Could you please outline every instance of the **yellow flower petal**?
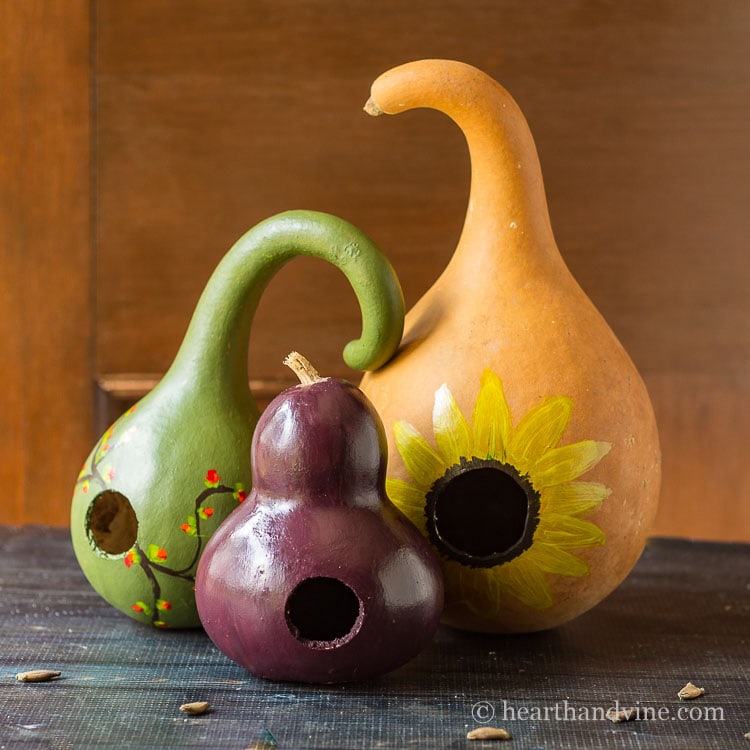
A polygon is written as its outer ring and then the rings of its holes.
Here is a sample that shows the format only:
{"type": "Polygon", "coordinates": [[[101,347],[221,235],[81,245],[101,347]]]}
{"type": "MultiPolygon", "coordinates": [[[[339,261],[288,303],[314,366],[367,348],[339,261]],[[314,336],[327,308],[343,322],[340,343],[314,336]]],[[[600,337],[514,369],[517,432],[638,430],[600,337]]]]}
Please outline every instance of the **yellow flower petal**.
{"type": "Polygon", "coordinates": [[[611,449],[611,444],[592,440],[585,440],[547,451],[537,462],[532,472],[532,482],[537,489],[570,481],[584,474],[596,465],[611,449]]]}
{"type": "Polygon", "coordinates": [[[463,567],[460,572],[459,584],[461,591],[461,596],[466,605],[472,612],[480,617],[488,619],[494,619],[500,611],[502,593],[501,584],[491,568],[473,568],[463,567]]]}
{"type": "Polygon", "coordinates": [[[485,459],[505,460],[505,447],[508,442],[511,430],[511,415],[504,394],[500,378],[487,368],[482,374],[479,394],[476,400],[473,415],[473,432],[474,444],[473,455],[485,459]]]}
{"type": "Polygon", "coordinates": [[[443,574],[445,593],[445,600],[452,602],[464,602],[468,598],[461,585],[463,575],[464,571],[471,570],[462,564],[446,558],[442,557],[440,559],[443,574]]]}
{"type": "Polygon", "coordinates": [[[528,412],[518,425],[508,447],[508,455],[511,461],[521,473],[525,473],[551,448],[560,440],[572,414],[573,402],[569,397],[549,397],[528,412]]]}
{"type": "Polygon", "coordinates": [[[407,471],[420,488],[426,492],[437,479],[443,475],[445,469],[443,460],[413,426],[401,420],[394,425],[394,434],[397,447],[407,471]]]}
{"type": "Polygon", "coordinates": [[[544,488],[540,498],[543,514],[546,510],[559,515],[568,515],[575,516],[593,509],[611,494],[611,490],[602,484],[589,482],[568,482],[544,488]]]}
{"type": "Polygon", "coordinates": [[[408,507],[423,511],[426,503],[425,494],[417,487],[409,483],[399,479],[391,478],[386,478],[386,493],[392,501],[402,508],[408,507]]]}
{"type": "Polygon", "coordinates": [[[426,501],[424,493],[416,487],[402,480],[391,478],[386,478],[386,493],[391,500],[422,532],[426,532],[426,526],[425,507],[426,501]]]}
{"type": "Polygon", "coordinates": [[[498,567],[495,574],[506,591],[524,604],[535,609],[543,609],[552,605],[553,599],[548,582],[544,574],[530,559],[529,551],[505,564],[498,567]]]}
{"type": "Polygon", "coordinates": [[[588,521],[578,518],[549,512],[540,517],[540,523],[535,534],[535,539],[562,548],[573,549],[605,544],[605,535],[599,527],[588,521]]]}
{"type": "Polygon", "coordinates": [[[540,541],[538,541],[529,554],[533,557],[533,562],[544,572],[561,575],[577,577],[581,577],[588,574],[589,568],[585,562],[571,553],[540,541]]]}
{"type": "Polygon", "coordinates": [[[440,453],[445,462],[444,469],[460,462],[461,457],[471,458],[471,448],[472,450],[469,427],[455,399],[445,383],[435,393],[433,413],[433,426],[436,443],[440,453]]]}

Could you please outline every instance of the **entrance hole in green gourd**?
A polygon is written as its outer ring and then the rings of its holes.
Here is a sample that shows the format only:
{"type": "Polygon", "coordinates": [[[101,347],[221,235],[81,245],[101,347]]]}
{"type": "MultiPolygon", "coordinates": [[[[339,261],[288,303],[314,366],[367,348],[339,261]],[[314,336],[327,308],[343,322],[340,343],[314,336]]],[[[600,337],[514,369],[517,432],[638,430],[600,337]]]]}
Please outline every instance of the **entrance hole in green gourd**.
{"type": "Polygon", "coordinates": [[[129,500],[121,493],[111,490],[107,490],[98,494],[90,504],[86,518],[87,533],[90,540],[97,549],[109,555],[118,555],[127,552],[136,542],[138,527],[138,521],[134,510],[129,500]]]}
{"type": "Polygon", "coordinates": [[[290,631],[296,638],[312,648],[333,648],[344,644],[356,635],[362,620],[361,602],[356,594],[348,585],[333,577],[312,577],[304,580],[297,585],[288,597],[286,605],[286,620],[290,631]]]}
{"type": "Polygon", "coordinates": [[[526,477],[521,476],[513,467],[497,460],[473,458],[469,460],[462,458],[460,463],[450,467],[432,486],[427,495],[427,529],[434,544],[444,555],[473,567],[492,567],[518,556],[531,545],[539,519],[540,497],[526,477]]]}

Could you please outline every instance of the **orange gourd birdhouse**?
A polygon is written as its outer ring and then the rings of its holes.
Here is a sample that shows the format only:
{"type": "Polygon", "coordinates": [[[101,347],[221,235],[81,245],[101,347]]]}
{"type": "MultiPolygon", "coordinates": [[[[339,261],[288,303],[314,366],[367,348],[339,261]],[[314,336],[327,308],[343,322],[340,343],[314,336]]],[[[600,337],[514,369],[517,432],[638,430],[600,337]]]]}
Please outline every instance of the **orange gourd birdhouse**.
{"type": "Polygon", "coordinates": [[[388,494],[430,540],[441,556],[446,588],[445,623],[464,629],[488,632],[525,632],[553,627],[571,619],[598,603],[624,579],[642,552],[656,509],[660,483],[660,453],[654,413],[643,381],[622,345],[566,267],[552,233],[536,147],[522,112],[505,89],[478,69],[455,61],[423,60],[396,67],[375,80],[366,109],[371,115],[395,114],[421,106],[445,112],[465,134],[471,159],[471,186],[467,215],[458,246],[444,272],[407,315],[403,341],[395,357],[377,371],[365,375],[360,385],[385,422],[389,443],[388,494]]]}

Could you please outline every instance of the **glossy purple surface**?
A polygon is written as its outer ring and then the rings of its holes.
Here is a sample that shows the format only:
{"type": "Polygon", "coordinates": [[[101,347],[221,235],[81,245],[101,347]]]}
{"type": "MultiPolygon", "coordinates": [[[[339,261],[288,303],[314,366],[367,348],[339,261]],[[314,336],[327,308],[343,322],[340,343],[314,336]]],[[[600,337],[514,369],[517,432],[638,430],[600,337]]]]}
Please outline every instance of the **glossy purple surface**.
{"type": "Polygon", "coordinates": [[[200,618],[211,639],[228,656],[259,676],[277,680],[330,683],[364,679],[388,672],[404,664],[426,646],[437,628],[443,604],[442,576],[434,553],[420,533],[387,499],[384,489],[386,447],[382,424],[370,403],[354,385],[333,378],[287,390],[270,403],[256,429],[252,449],[254,486],[247,500],[225,520],[209,541],[196,573],[196,597],[200,618]],[[359,601],[358,618],[341,638],[306,640],[289,621],[289,597],[301,582],[321,577],[334,579],[351,588],[359,601]]]}

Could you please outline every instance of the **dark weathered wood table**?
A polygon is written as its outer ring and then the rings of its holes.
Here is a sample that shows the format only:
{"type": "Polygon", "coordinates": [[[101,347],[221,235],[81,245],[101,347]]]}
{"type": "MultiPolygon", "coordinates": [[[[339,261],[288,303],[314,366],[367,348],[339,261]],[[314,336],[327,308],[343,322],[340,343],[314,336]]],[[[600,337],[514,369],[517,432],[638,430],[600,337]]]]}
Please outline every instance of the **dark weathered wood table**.
{"type": "Polygon", "coordinates": [[[556,631],[524,636],[493,637],[464,634],[442,628],[431,647],[409,665],[375,682],[334,687],[271,683],[255,678],[223,656],[201,631],[160,631],[140,625],[106,605],[90,588],[77,567],[66,531],[36,527],[0,528],[0,748],[288,748],[475,748],[496,746],[543,750],[603,748],[719,749],[750,747],[750,629],[750,545],[726,545],[654,539],[629,579],[598,608],[556,631]],[[467,731],[485,724],[508,729],[513,739],[500,743],[467,741],[467,731]],[[49,683],[18,683],[15,673],[34,668],[60,669],[61,677],[49,683]],[[614,724],[603,716],[611,707],[640,708],[642,719],[614,724]],[[182,702],[209,700],[213,710],[192,719],[179,711],[182,702]],[[689,681],[706,689],[703,697],[681,702],[676,694],[689,681]]]}

